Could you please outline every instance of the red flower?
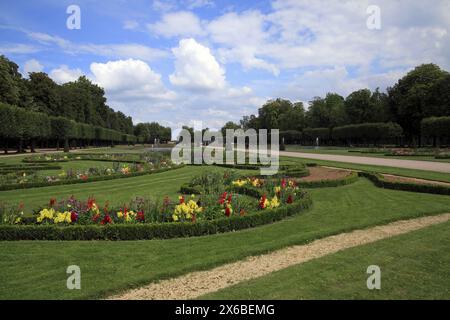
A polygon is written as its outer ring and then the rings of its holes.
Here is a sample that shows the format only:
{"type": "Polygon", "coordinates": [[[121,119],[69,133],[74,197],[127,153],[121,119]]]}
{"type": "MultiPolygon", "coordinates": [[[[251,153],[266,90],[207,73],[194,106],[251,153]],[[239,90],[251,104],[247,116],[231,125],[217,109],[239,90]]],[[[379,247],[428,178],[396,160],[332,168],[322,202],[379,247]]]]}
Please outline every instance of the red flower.
{"type": "Polygon", "coordinates": [[[183,204],[185,201],[184,196],[180,196],[179,201],[180,204],[183,204]]]}
{"type": "Polygon", "coordinates": [[[100,214],[96,214],[92,217],[92,221],[95,223],[97,223],[98,219],[100,218],[100,214]]]}
{"type": "Polygon", "coordinates": [[[231,203],[232,199],[232,195],[231,193],[228,197],[227,202],[230,203],[231,203]]]}
{"type": "Polygon", "coordinates": [[[89,197],[87,201],[87,206],[89,210],[92,209],[95,203],[95,199],[90,197],[89,197]]]}
{"type": "Polygon", "coordinates": [[[140,211],[137,213],[136,220],[140,222],[144,222],[145,220],[145,216],[143,211],[140,211]]]}
{"type": "Polygon", "coordinates": [[[51,198],[49,204],[50,207],[53,207],[55,205],[56,201],[56,199],[55,198],[51,198]]]}
{"type": "Polygon", "coordinates": [[[72,211],[71,214],[71,220],[72,222],[76,222],[78,219],[78,214],[74,211],[72,211]]]}
{"type": "Polygon", "coordinates": [[[286,188],[287,184],[285,179],[283,178],[281,181],[281,186],[282,188],[286,188]]]}
{"type": "Polygon", "coordinates": [[[102,225],[109,224],[107,223],[112,223],[112,221],[111,217],[107,214],[106,214],[101,222],[102,225]]]}
{"type": "Polygon", "coordinates": [[[293,200],[292,195],[289,195],[286,202],[289,204],[292,204],[293,202],[293,200]]]}
{"type": "Polygon", "coordinates": [[[266,208],[265,207],[266,195],[264,194],[261,198],[259,203],[259,207],[262,209],[266,208]]]}
{"type": "Polygon", "coordinates": [[[227,206],[225,209],[225,215],[228,217],[230,217],[231,213],[231,211],[229,207],[227,206]]]}

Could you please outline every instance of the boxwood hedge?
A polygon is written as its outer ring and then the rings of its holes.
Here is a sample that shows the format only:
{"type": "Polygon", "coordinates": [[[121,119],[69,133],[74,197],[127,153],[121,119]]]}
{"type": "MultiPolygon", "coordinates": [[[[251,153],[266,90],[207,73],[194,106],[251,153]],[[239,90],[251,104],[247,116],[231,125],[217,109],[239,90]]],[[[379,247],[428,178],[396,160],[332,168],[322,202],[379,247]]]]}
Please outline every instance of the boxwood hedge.
{"type": "Polygon", "coordinates": [[[368,179],[374,183],[377,187],[398,190],[409,191],[413,192],[426,193],[446,195],[450,195],[450,187],[442,185],[421,184],[405,182],[398,182],[388,181],[384,179],[382,175],[372,172],[359,172],[359,176],[364,177],[368,179]]]}

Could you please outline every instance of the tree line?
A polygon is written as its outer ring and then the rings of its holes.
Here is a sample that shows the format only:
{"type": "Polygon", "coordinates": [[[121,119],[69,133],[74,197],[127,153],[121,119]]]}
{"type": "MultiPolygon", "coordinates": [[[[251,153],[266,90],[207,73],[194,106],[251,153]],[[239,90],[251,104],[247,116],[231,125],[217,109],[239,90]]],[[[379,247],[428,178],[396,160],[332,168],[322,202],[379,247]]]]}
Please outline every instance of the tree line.
{"type": "Polygon", "coordinates": [[[417,146],[430,143],[450,143],[450,127],[444,118],[440,120],[435,118],[450,117],[450,74],[435,64],[423,64],[410,71],[393,86],[382,92],[378,89],[374,91],[367,89],[358,90],[344,97],[336,93],[329,93],[324,97],[316,97],[310,101],[307,111],[302,102],[293,102],[280,98],[266,102],[258,111],[257,115],[244,116],[239,123],[228,122],[222,129],[250,128],[257,129],[279,129],[286,143],[313,143],[317,138],[328,144],[354,144],[383,143],[406,144],[412,146],[417,146]],[[429,124],[439,122],[439,126],[429,124]]]}
{"type": "Polygon", "coordinates": [[[155,123],[133,125],[132,118],[119,111],[115,111],[107,105],[104,89],[93,83],[85,76],[81,76],[77,80],[60,85],[56,83],[44,72],[30,72],[28,78],[22,77],[18,65],[4,56],[0,56],[0,98],[2,117],[0,117],[0,125],[4,128],[11,128],[8,132],[2,129],[0,136],[2,144],[6,151],[9,145],[16,145],[19,152],[29,145],[32,152],[37,142],[42,144],[59,146],[59,142],[63,141],[66,146],[78,139],[79,144],[131,143],[140,142],[147,143],[152,142],[155,136],[163,140],[170,140],[170,128],[166,128],[156,124],[159,130],[142,130],[142,127],[149,128],[155,128],[155,123]],[[50,129],[59,121],[62,127],[50,129]],[[8,122],[11,118],[15,121],[8,122]]]}

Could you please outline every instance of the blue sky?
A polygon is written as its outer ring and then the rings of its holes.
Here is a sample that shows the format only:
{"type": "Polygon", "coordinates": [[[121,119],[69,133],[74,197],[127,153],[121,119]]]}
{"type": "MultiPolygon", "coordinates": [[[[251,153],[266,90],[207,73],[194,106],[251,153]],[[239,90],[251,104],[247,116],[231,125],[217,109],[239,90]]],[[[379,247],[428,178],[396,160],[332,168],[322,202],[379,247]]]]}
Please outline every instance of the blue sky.
{"type": "Polygon", "coordinates": [[[23,0],[0,2],[0,52],[16,62],[25,76],[32,71],[45,71],[58,83],[72,81],[82,74],[104,87],[110,106],[133,116],[135,122],[158,121],[175,129],[184,124],[192,125],[198,121],[211,128],[219,128],[227,121],[238,121],[243,115],[254,113],[267,99],[281,97],[306,103],[314,97],[329,92],[336,92],[345,96],[355,89],[379,87],[384,90],[415,65],[432,62],[450,70],[450,1],[435,0],[432,5],[424,1],[410,0],[347,1],[331,0],[228,1],[208,0],[149,0],[71,1],[51,0],[29,1],[23,0]],[[66,10],[69,5],[79,5],[81,12],[81,30],[71,30],[66,27],[67,14],[66,10]],[[373,30],[367,27],[367,20],[372,14],[366,10],[372,4],[380,9],[380,29],[373,30]]]}

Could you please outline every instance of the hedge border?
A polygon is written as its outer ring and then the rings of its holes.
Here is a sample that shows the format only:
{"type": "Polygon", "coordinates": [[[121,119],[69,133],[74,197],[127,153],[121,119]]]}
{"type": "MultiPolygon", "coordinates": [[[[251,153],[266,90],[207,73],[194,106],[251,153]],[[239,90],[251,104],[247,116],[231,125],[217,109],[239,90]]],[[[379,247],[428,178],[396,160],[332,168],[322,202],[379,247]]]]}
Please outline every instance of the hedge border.
{"type": "Polygon", "coordinates": [[[53,182],[51,183],[45,182],[35,183],[13,184],[6,185],[0,186],[0,191],[5,191],[21,189],[37,188],[44,187],[48,187],[64,185],[68,185],[82,183],[86,183],[104,181],[119,179],[129,178],[170,171],[184,167],[184,165],[179,165],[168,168],[159,169],[152,171],[136,172],[125,175],[120,174],[120,175],[115,174],[115,175],[100,176],[89,178],[86,180],[75,179],[71,180],[53,182]]]}
{"type": "Polygon", "coordinates": [[[382,175],[378,174],[379,173],[360,171],[358,175],[366,178],[373,182],[375,186],[382,188],[406,191],[422,193],[426,193],[444,195],[450,195],[450,188],[442,185],[437,185],[419,184],[403,182],[394,182],[385,180],[382,175]]]}
{"type": "Polygon", "coordinates": [[[178,238],[209,235],[241,230],[255,227],[272,223],[305,211],[312,206],[312,200],[308,193],[305,197],[291,204],[280,207],[275,209],[260,211],[243,216],[236,216],[208,221],[204,221],[193,223],[186,222],[176,223],[163,223],[141,224],[130,225],[120,224],[104,226],[90,225],[68,226],[64,227],[52,225],[0,225],[0,241],[35,240],[62,240],[66,241],[81,240],[142,240],[178,238]]]}

